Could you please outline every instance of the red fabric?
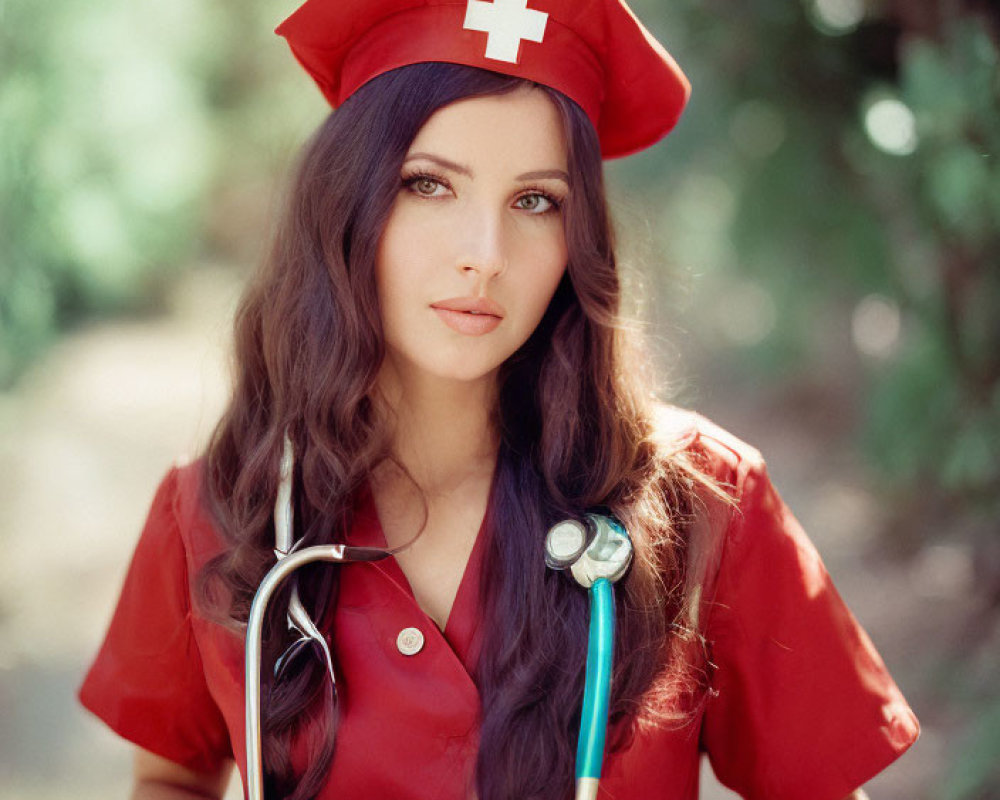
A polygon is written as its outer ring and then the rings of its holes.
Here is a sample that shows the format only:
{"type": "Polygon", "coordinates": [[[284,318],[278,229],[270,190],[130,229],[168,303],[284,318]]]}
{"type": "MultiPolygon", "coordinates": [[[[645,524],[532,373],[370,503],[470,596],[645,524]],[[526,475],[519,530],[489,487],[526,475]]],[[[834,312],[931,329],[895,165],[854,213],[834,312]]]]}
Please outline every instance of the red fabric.
{"type": "MultiPolygon", "coordinates": [[[[597,131],[605,159],[628,155],[658,142],[676,125],[690,93],[690,84],[672,57],[638,20],[623,0],[531,0],[523,10],[547,14],[541,42],[521,39],[514,62],[485,56],[489,32],[464,27],[468,5],[482,0],[336,0],[308,0],[276,29],[333,107],[337,107],[366,82],[394,68],[414,63],[435,61],[469,65],[519,77],[555,88],[575,101],[587,113],[597,131]]],[[[494,6],[516,5],[497,0],[494,6]]]]}
{"type": "Polygon", "coordinates": [[[239,640],[192,617],[190,602],[188,545],[178,520],[178,507],[193,487],[194,471],[170,470],[157,491],[135,552],[106,639],[79,693],[80,700],[122,736],[154,752],[196,770],[209,770],[231,755],[230,739],[224,718],[211,687],[225,671],[211,648],[204,659],[201,651],[207,642],[232,645],[229,649],[238,655],[239,640]]]}
{"type": "MultiPolygon", "coordinates": [[[[702,623],[709,648],[711,692],[685,727],[642,728],[628,748],[607,758],[600,796],[633,800],[692,800],[697,797],[699,757],[704,749],[721,780],[749,800],[839,800],[890,763],[917,738],[918,724],[868,639],[832,586],[817,553],[774,490],[757,452],[695,415],[685,414],[687,446],[705,453],[718,477],[736,486],[740,507],[721,528],[716,560],[703,590],[702,623]]],[[[333,642],[343,677],[343,712],[337,753],[322,798],[468,798],[476,750],[479,698],[470,671],[480,636],[477,607],[483,536],[481,531],[443,633],[421,610],[395,560],[344,566],[339,601],[333,615],[333,642]],[[426,641],[418,654],[404,657],[396,647],[396,635],[405,627],[419,627],[426,641]]],[[[80,690],[80,701],[120,734],[151,751],[195,769],[211,769],[234,755],[244,770],[242,642],[191,611],[190,579],[220,545],[197,504],[197,464],[169,472],[158,490],[105,641],[80,690]]],[[[359,544],[384,543],[369,493],[361,492],[351,542],[359,544]]]]}
{"type": "Polygon", "coordinates": [[[838,594],[816,550],[771,483],[759,454],[745,448],[736,470],[741,496],[740,508],[725,539],[715,596],[709,607],[710,660],[716,665],[712,682],[716,694],[708,703],[700,732],[718,779],[749,800],[792,798],[839,800],[867,781],[916,740],[919,725],[869,639],[838,594]]]}

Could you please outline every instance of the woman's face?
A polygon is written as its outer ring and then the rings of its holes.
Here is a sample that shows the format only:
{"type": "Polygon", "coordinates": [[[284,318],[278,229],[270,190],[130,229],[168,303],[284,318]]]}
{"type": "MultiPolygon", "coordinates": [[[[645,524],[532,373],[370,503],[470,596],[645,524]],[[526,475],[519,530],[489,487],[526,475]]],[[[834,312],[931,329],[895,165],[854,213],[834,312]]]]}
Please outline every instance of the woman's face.
{"type": "Polygon", "coordinates": [[[508,94],[465,99],[443,107],[431,116],[412,142],[402,167],[400,187],[377,251],[376,276],[388,361],[403,380],[435,377],[459,381],[492,380],[499,366],[524,343],[539,323],[565,270],[567,254],[561,205],[569,193],[566,144],[561,120],[553,103],[543,91],[524,87],[508,94]]]}

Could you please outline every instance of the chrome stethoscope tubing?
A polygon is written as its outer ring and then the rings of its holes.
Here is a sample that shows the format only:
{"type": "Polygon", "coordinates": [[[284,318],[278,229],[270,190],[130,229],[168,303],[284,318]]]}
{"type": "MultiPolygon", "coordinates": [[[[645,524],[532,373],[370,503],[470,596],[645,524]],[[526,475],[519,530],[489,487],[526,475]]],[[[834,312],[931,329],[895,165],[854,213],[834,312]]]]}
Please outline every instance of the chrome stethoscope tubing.
{"type": "MultiPolygon", "coordinates": [[[[267,606],[273,594],[287,577],[301,566],[319,561],[339,563],[376,561],[392,555],[394,551],[340,544],[318,545],[296,551],[293,542],[293,515],[292,494],[293,448],[287,433],[284,438],[280,472],[280,479],[274,510],[274,520],[277,562],[264,577],[255,594],[248,619],[245,646],[245,724],[247,779],[247,797],[251,800],[263,800],[263,774],[261,708],[261,685],[262,629],[267,606]]],[[[292,587],[286,619],[289,629],[298,631],[302,639],[315,642],[323,653],[331,690],[336,694],[336,680],[329,645],[301,603],[297,586],[292,587]]]]}
{"type": "Polygon", "coordinates": [[[263,800],[263,766],[261,746],[261,679],[260,672],[262,628],[267,605],[271,597],[285,578],[301,566],[318,561],[346,562],[344,544],[313,546],[284,556],[272,568],[263,579],[254,597],[248,621],[245,651],[245,723],[247,762],[247,787],[249,800],[263,800]]]}

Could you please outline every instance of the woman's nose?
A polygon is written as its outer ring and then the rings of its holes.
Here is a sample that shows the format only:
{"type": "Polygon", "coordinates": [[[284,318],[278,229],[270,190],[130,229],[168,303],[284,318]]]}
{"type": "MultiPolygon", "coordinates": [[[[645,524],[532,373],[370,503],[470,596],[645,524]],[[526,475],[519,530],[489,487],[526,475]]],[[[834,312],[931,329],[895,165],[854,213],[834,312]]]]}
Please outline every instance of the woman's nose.
{"type": "Polygon", "coordinates": [[[470,207],[460,222],[462,230],[457,232],[461,245],[457,266],[463,272],[476,272],[487,280],[502,273],[507,266],[508,250],[506,239],[505,220],[502,212],[490,207],[470,207]]]}

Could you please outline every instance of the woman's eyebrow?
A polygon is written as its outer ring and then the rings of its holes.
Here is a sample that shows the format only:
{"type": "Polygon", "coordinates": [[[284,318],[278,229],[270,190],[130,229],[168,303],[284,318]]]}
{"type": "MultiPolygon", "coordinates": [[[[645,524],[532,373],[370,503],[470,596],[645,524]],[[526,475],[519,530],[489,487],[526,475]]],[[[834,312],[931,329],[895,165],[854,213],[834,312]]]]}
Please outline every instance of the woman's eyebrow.
{"type": "Polygon", "coordinates": [[[429,153],[421,152],[408,154],[403,163],[405,164],[413,160],[422,159],[432,161],[445,168],[450,170],[467,176],[472,178],[472,172],[470,168],[449,160],[443,157],[429,153]]]}
{"type": "MultiPolygon", "coordinates": [[[[404,160],[404,164],[413,160],[422,159],[432,161],[440,166],[471,178],[473,177],[473,172],[469,167],[462,165],[440,156],[424,152],[416,152],[408,155],[404,160]]],[[[516,176],[515,180],[534,180],[551,178],[561,180],[569,185],[569,177],[566,171],[554,169],[532,171],[516,176]]]]}
{"type": "Polygon", "coordinates": [[[568,185],[570,184],[568,173],[562,170],[552,169],[548,170],[541,170],[529,172],[516,176],[516,180],[534,180],[551,178],[561,180],[568,185]]]}

